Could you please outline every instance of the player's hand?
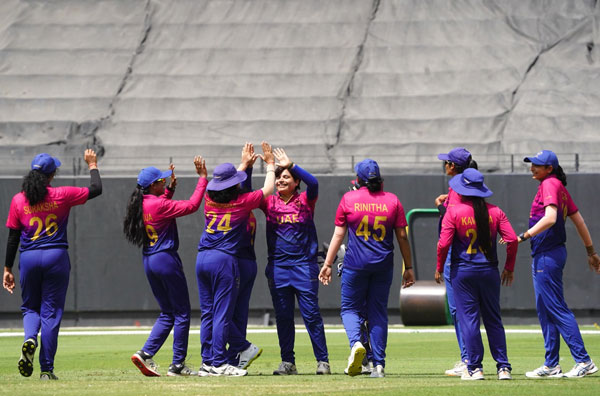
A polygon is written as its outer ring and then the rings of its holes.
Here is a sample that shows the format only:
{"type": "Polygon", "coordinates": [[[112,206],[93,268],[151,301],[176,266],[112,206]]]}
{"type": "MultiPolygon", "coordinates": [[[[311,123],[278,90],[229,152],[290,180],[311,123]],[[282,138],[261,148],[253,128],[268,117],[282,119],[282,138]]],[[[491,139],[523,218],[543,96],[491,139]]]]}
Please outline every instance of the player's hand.
{"type": "Polygon", "coordinates": [[[276,148],[274,151],[274,155],[277,161],[279,166],[287,169],[291,164],[292,166],[292,162],[287,155],[284,150],[284,149],[280,148],[276,148]]]}
{"type": "Polygon", "coordinates": [[[437,284],[441,284],[443,281],[443,274],[436,270],[434,277],[435,280],[437,284]]]}
{"type": "Polygon", "coordinates": [[[246,142],[242,149],[241,162],[239,170],[245,171],[247,168],[251,168],[254,164],[258,157],[258,156],[254,151],[254,147],[252,143],[246,142]]]}
{"type": "Polygon", "coordinates": [[[514,272],[504,269],[501,275],[501,284],[504,286],[511,286],[513,282],[514,276],[514,272]]]}
{"type": "Polygon", "coordinates": [[[13,289],[14,291],[15,285],[14,276],[11,269],[7,267],[4,267],[3,282],[3,286],[9,293],[13,294],[13,289]]]}
{"type": "Polygon", "coordinates": [[[402,288],[407,288],[412,286],[415,282],[414,276],[414,272],[412,268],[405,270],[403,274],[402,288]]]}
{"type": "Polygon", "coordinates": [[[435,206],[437,207],[443,204],[446,200],[448,196],[448,194],[440,194],[435,200],[435,206]]]}
{"type": "Polygon", "coordinates": [[[88,165],[89,169],[97,169],[97,156],[94,150],[90,149],[86,149],[84,153],[84,159],[88,165]]]}
{"type": "Polygon", "coordinates": [[[322,284],[324,285],[328,285],[331,281],[331,275],[332,271],[331,266],[326,265],[324,264],[320,272],[318,277],[322,284]]]}
{"type": "Polygon", "coordinates": [[[176,187],[177,183],[177,179],[174,172],[175,167],[174,164],[171,163],[169,167],[169,168],[172,172],[171,176],[170,177],[170,182],[168,187],[170,190],[174,190],[176,187]]]}
{"type": "Polygon", "coordinates": [[[195,156],[194,159],[194,163],[196,170],[197,174],[201,177],[206,178],[208,177],[208,173],[206,168],[205,161],[201,156],[195,156]]]}
{"type": "Polygon", "coordinates": [[[268,164],[273,164],[274,166],[275,160],[275,159],[271,145],[269,144],[265,141],[264,140],[261,144],[262,149],[264,154],[260,155],[260,156],[263,161],[268,164]]]}
{"type": "Polygon", "coordinates": [[[600,273],[600,257],[597,253],[592,254],[594,255],[588,256],[588,264],[590,268],[590,270],[600,273]]]}

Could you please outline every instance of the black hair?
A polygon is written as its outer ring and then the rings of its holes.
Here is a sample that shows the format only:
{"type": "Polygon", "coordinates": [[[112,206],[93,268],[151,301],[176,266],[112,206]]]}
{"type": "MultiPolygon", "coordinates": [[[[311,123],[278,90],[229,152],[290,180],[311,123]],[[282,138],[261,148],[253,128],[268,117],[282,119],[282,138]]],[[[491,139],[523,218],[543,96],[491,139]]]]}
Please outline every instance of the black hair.
{"type": "Polygon", "coordinates": [[[292,170],[290,170],[286,167],[277,166],[275,170],[275,177],[278,178],[280,177],[284,170],[288,169],[293,179],[298,183],[296,187],[296,191],[300,190],[301,180],[292,170]]]}
{"type": "Polygon", "coordinates": [[[207,194],[212,201],[219,203],[227,203],[234,200],[238,197],[240,192],[240,188],[238,184],[230,187],[226,189],[218,191],[214,190],[207,190],[207,194]]]}
{"type": "Polygon", "coordinates": [[[360,187],[366,186],[370,193],[381,191],[383,187],[382,182],[383,184],[383,178],[379,177],[374,177],[367,180],[368,181],[362,180],[359,176],[358,181],[358,183],[360,187]]]}
{"type": "Polygon", "coordinates": [[[38,204],[44,200],[48,192],[47,188],[49,183],[49,179],[56,173],[54,172],[50,174],[45,174],[37,169],[32,170],[23,178],[22,189],[28,201],[31,206],[38,204]]]}
{"type": "Polygon", "coordinates": [[[560,165],[556,165],[558,166],[555,168],[553,167],[551,174],[556,176],[561,182],[565,187],[567,184],[567,177],[562,168],[560,165]]]}
{"type": "Polygon", "coordinates": [[[474,215],[477,231],[477,238],[479,246],[483,252],[488,261],[492,261],[492,244],[489,220],[489,213],[485,199],[480,197],[468,197],[471,201],[473,205],[474,215]]]}
{"type": "Polygon", "coordinates": [[[465,166],[461,166],[455,163],[454,163],[457,174],[463,173],[465,169],[469,168],[478,169],[478,165],[476,161],[472,159],[471,155],[468,156],[467,162],[465,166]]]}
{"type": "Polygon", "coordinates": [[[145,191],[139,184],[134,190],[130,196],[126,211],[126,214],[123,225],[123,230],[127,240],[131,243],[139,247],[149,245],[149,238],[146,232],[143,217],[143,200],[145,191]]]}

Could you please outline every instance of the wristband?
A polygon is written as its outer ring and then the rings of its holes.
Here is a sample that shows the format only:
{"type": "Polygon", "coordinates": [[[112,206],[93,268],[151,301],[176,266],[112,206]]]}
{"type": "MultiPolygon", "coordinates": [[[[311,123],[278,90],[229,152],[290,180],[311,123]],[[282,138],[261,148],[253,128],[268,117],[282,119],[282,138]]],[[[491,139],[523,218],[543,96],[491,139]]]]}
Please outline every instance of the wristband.
{"type": "Polygon", "coordinates": [[[412,270],[413,269],[412,265],[411,267],[406,267],[404,268],[405,272],[407,270],[412,270]]]}
{"type": "Polygon", "coordinates": [[[591,246],[586,246],[586,249],[588,257],[595,255],[596,253],[594,248],[593,245],[589,245],[591,246]]]}
{"type": "Polygon", "coordinates": [[[295,164],[293,163],[295,162],[291,162],[288,166],[287,169],[290,170],[292,169],[295,164]]]}
{"type": "Polygon", "coordinates": [[[526,231],[522,233],[517,236],[523,241],[527,240],[528,238],[529,240],[529,237],[525,237],[525,233],[528,231],[526,231]]]}

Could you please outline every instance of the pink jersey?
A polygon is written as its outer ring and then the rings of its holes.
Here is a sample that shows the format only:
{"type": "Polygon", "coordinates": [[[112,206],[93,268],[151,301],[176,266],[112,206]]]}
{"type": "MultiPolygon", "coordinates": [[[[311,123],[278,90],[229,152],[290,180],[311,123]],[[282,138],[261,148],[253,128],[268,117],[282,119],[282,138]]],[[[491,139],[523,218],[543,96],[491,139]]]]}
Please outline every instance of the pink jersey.
{"type": "Polygon", "coordinates": [[[471,201],[462,200],[460,204],[450,207],[443,218],[442,227],[437,249],[437,271],[442,272],[450,246],[452,246],[452,253],[451,263],[471,269],[480,268],[484,265],[498,265],[496,246],[496,241],[498,233],[507,243],[507,254],[505,266],[506,270],[513,271],[515,263],[518,244],[516,235],[511,225],[502,210],[494,205],[487,203],[490,220],[490,228],[492,244],[492,260],[488,260],[479,246],[477,235],[477,228],[474,217],[474,212],[471,201]]]}
{"type": "Polygon", "coordinates": [[[369,192],[365,186],[357,190],[348,192],[343,196],[336,212],[335,225],[341,227],[348,226],[348,249],[344,258],[344,267],[354,269],[372,268],[393,258],[394,242],[394,229],[401,227],[406,227],[407,224],[403,207],[395,194],[381,191],[374,193],[369,192]]]}
{"type": "Polygon", "coordinates": [[[47,195],[43,201],[31,207],[23,192],[17,193],[12,200],[6,226],[13,229],[21,230],[20,251],[43,248],[63,247],[68,249],[67,232],[67,227],[70,208],[74,206],[83,204],[88,200],[89,191],[88,187],[72,187],[68,186],[55,188],[49,186],[47,195]]]}
{"type": "Polygon", "coordinates": [[[263,199],[263,194],[262,190],[257,190],[252,192],[240,194],[237,199],[227,203],[218,203],[211,200],[207,194],[205,200],[205,221],[206,227],[204,232],[201,237],[198,247],[199,251],[210,249],[217,249],[229,254],[240,257],[245,257],[244,254],[252,244],[253,235],[248,232],[248,222],[253,209],[258,208],[263,199]]]}
{"type": "Polygon", "coordinates": [[[189,200],[172,200],[173,191],[166,189],[164,194],[160,197],[150,194],[144,195],[143,204],[143,213],[145,229],[150,241],[149,246],[145,246],[143,250],[143,254],[153,254],[161,251],[170,250],[177,250],[179,244],[176,218],[193,213],[198,210],[208,182],[206,178],[199,178],[198,182],[192,195],[189,200]]]}
{"type": "Polygon", "coordinates": [[[461,196],[457,193],[450,187],[449,186],[447,198],[444,202],[444,206],[447,208],[455,206],[461,203],[461,196]]]}
{"type": "Polygon", "coordinates": [[[558,246],[563,245],[566,241],[565,222],[567,217],[577,212],[578,209],[568,192],[560,180],[553,175],[550,175],[542,180],[532,204],[529,222],[529,228],[533,227],[545,214],[545,207],[551,204],[557,208],[557,216],[556,223],[550,228],[531,238],[532,255],[552,249],[558,246]]]}

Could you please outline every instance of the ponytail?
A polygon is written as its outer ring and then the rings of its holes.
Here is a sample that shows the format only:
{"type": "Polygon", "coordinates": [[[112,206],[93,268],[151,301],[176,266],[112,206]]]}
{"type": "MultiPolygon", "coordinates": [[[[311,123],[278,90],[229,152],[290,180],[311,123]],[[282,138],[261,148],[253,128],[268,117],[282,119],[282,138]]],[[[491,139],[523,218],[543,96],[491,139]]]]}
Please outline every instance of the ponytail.
{"type": "Polygon", "coordinates": [[[567,177],[562,168],[559,164],[556,168],[553,167],[551,174],[556,176],[561,182],[565,187],[567,184],[567,177]]]}
{"type": "Polygon", "coordinates": [[[49,179],[54,173],[48,175],[34,169],[32,170],[23,178],[22,189],[28,201],[30,206],[36,205],[44,200],[48,192],[47,188],[49,179]]]}
{"type": "Polygon", "coordinates": [[[145,230],[145,227],[143,219],[143,198],[144,192],[141,186],[138,185],[134,190],[130,196],[126,211],[126,215],[124,221],[123,230],[127,240],[134,245],[139,247],[144,246],[148,246],[149,242],[149,239],[145,230]]]}
{"type": "Polygon", "coordinates": [[[371,178],[366,181],[362,180],[363,179],[358,178],[358,183],[360,187],[362,187],[366,186],[368,190],[368,191],[372,193],[381,191],[383,187],[382,182],[383,184],[383,178],[379,177],[373,177],[375,178],[371,178]]]}
{"type": "Polygon", "coordinates": [[[455,167],[455,171],[459,174],[463,173],[465,169],[469,168],[478,169],[478,165],[476,161],[472,159],[472,158],[471,154],[468,158],[466,165],[464,167],[454,163],[455,167]]]}
{"type": "Polygon", "coordinates": [[[484,198],[478,197],[469,197],[472,202],[474,211],[474,215],[477,231],[477,239],[480,247],[488,261],[492,261],[493,258],[492,253],[492,245],[489,221],[489,212],[484,198]]]}

